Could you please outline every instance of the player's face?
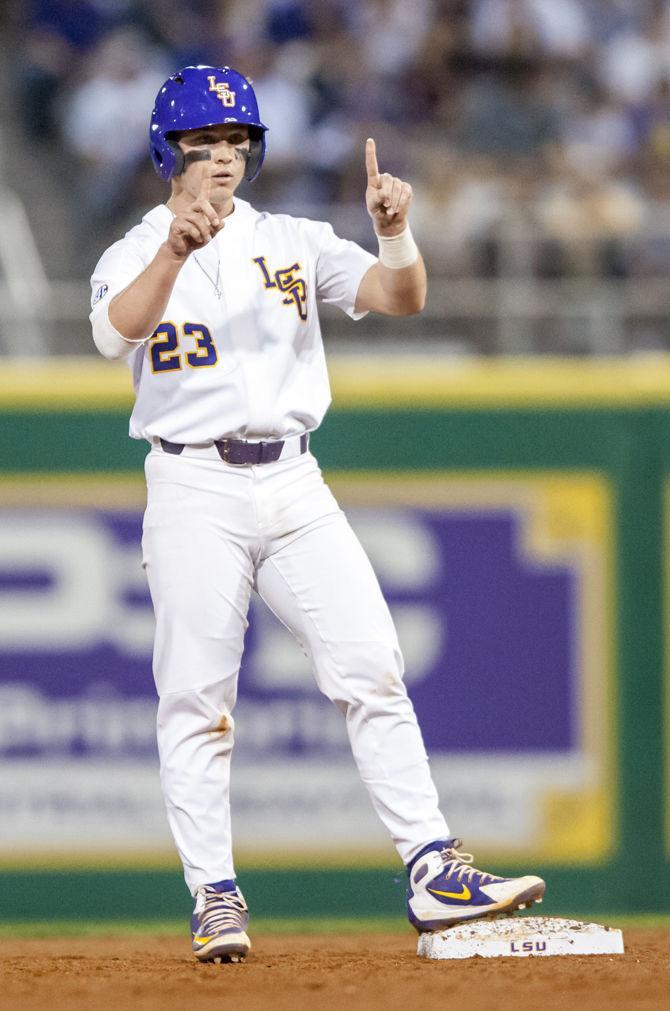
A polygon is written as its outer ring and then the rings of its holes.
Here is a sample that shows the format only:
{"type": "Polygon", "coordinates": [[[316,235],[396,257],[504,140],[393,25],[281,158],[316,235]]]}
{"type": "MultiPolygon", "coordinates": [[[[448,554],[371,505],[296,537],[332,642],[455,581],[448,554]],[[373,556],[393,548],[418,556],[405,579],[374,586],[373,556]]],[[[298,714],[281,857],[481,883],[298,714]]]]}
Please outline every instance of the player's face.
{"type": "MultiPolygon", "coordinates": [[[[214,204],[224,204],[230,201],[235,190],[243,178],[249,151],[249,133],[247,125],[221,124],[187,131],[181,134],[178,143],[186,156],[190,152],[209,152],[211,156],[212,168],[210,201],[214,204]]],[[[183,188],[196,199],[200,191],[203,165],[208,163],[201,161],[196,161],[189,164],[180,178],[183,188]]]]}

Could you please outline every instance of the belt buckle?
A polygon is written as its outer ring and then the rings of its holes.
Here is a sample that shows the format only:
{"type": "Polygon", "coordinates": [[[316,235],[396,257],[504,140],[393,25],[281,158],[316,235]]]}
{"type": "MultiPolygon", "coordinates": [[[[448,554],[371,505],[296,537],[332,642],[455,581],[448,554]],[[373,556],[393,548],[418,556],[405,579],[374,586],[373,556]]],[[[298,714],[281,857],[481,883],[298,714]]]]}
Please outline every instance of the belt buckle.
{"type": "Polygon", "coordinates": [[[272,462],[271,451],[271,443],[261,441],[258,444],[258,463],[261,464],[268,462],[272,462]]]}
{"type": "Polygon", "coordinates": [[[220,458],[226,463],[235,466],[242,466],[253,461],[249,459],[245,449],[248,448],[249,444],[233,439],[225,438],[216,442],[220,458]],[[235,459],[231,459],[234,455],[235,459]]]}

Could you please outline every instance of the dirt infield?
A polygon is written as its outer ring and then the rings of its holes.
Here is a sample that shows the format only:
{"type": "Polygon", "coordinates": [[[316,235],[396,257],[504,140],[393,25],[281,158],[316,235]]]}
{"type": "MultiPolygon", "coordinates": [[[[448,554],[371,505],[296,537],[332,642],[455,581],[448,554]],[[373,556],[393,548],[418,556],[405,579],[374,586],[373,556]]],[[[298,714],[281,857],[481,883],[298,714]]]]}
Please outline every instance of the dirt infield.
{"type": "Polygon", "coordinates": [[[262,935],[253,937],[254,949],[246,963],[239,965],[200,965],[191,958],[187,940],[152,936],[0,940],[0,1007],[5,1011],[28,1007],[33,1011],[73,1011],[113,1009],[117,1011],[186,1011],[201,1007],[301,1011],[305,1009],[421,1009],[464,1007],[469,1011],[519,1007],[566,1008],[617,1008],[646,1009],[667,1007],[670,990],[670,930],[624,929],[626,954],[617,956],[481,959],[444,963],[417,958],[415,934],[262,935]]]}

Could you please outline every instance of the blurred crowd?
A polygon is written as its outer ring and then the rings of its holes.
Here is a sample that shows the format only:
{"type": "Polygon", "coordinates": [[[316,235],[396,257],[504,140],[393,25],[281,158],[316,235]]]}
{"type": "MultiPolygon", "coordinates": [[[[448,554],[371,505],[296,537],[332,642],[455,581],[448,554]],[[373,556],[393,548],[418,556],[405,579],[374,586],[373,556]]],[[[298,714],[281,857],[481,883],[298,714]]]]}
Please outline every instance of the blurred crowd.
{"type": "Polygon", "coordinates": [[[252,78],[264,121],[270,128],[266,164],[249,197],[259,206],[306,212],[320,205],[362,202],[364,137],[376,136],[382,168],[411,180],[415,191],[414,228],[446,274],[487,276],[531,271],[549,277],[596,273],[616,277],[663,274],[670,265],[670,249],[664,235],[663,214],[670,205],[670,0],[357,0],[25,0],[11,4],[9,28],[17,42],[14,86],[19,119],[31,141],[60,153],[69,166],[83,233],[98,235],[99,247],[166,195],[148,160],[148,118],[156,91],[166,76],[187,63],[230,64],[252,78]],[[528,243],[514,239],[533,235],[533,263],[526,262],[528,243]]]}

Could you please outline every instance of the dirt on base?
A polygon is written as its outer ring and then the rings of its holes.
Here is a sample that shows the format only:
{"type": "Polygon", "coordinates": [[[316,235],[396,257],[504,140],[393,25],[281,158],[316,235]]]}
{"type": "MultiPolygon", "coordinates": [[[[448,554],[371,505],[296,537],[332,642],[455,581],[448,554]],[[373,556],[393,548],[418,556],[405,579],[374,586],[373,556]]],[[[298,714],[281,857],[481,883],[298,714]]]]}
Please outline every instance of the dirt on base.
{"type": "Polygon", "coordinates": [[[115,1011],[188,1011],[199,1008],[222,1007],[253,1011],[319,1009],[431,1011],[440,1008],[493,1009],[526,1007],[547,1009],[604,1008],[656,1009],[669,1006],[670,983],[669,930],[624,929],[625,954],[614,956],[580,956],[433,961],[417,957],[415,934],[253,935],[253,951],[244,964],[201,965],[191,957],[188,940],[151,936],[13,940],[0,940],[0,1007],[5,1011],[29,1008],[33,1011],[102,1011],[109,1008],[115,1011]]]}

